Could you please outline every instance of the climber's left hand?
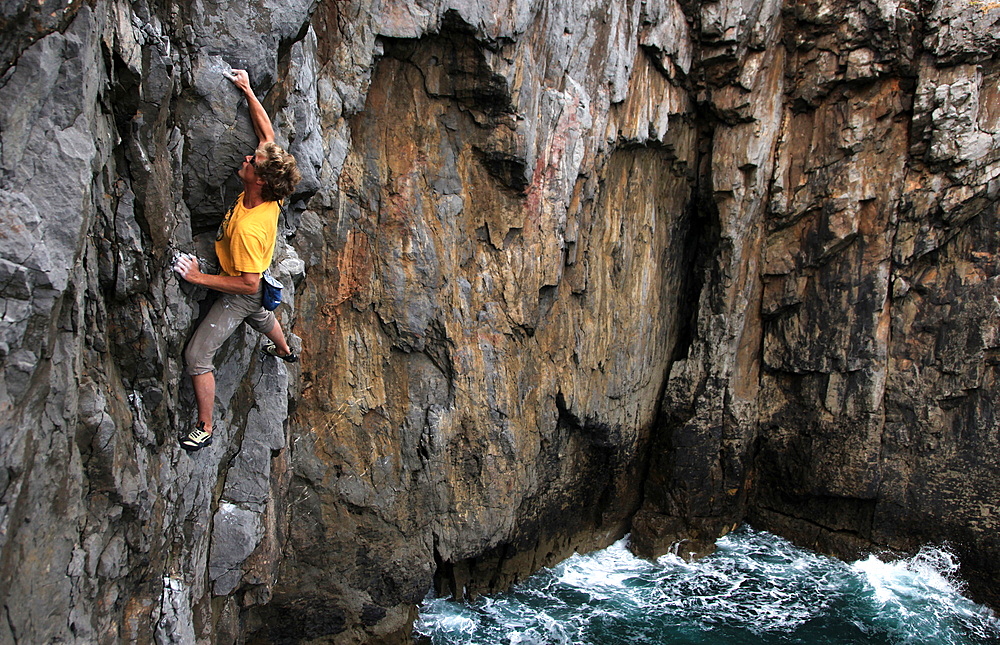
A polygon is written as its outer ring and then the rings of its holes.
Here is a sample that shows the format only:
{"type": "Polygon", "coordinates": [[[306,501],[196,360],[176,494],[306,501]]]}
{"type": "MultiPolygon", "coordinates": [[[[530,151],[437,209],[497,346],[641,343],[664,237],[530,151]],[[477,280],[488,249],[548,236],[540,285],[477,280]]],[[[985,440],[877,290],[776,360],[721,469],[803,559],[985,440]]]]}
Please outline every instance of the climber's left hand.
{"type": "Polygon", "coordinates": [[[189,255],[182,255],[177,258],[174,264],[173,270],[179,274],[184,279],[189,282],[195,283],[198,278],[202,273],[197,258],[189,255]]]}

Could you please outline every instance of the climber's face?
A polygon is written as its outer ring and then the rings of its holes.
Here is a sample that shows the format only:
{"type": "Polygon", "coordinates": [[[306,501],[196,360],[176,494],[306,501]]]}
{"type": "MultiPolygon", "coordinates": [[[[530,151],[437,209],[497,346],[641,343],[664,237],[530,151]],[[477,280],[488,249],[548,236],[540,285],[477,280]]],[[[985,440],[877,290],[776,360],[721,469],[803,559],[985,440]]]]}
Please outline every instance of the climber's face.
{"type": "Polygon", "coordinates": [[[256,172],[256,165],[264,160],[261,154],[255,151],[254,155],[246,155],[240,169],[237,172],[238,176],[245,182],[252,182],[258,179],[256,172]]]}

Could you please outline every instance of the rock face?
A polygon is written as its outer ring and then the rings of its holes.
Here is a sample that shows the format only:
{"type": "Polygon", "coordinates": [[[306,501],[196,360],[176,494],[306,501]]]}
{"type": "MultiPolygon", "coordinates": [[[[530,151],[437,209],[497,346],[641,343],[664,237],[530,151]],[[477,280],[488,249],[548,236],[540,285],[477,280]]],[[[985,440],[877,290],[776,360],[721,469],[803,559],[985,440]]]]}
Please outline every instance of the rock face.
{"type": "MultiPolygon", "coordinates": [[[[220,422],[215,446],[189,457],[177,448],[178,431],[192,422],[193,397],[179,355],[195,323],[202,294],[180,285],[169,270],[174,249],[195,250],[198,205],[233,197],[232,159],[252,147],[248,123],[213,64],[211,49],[164,8],[100,2],[91,6],[67,5],[66,30],[36,33],[2,64],[0,131],[3,173],[0,191],[6,222],[0,241],[3,304],[0,457],[0,572],[5,618],[0,624],[0,642],[193,642],[213,634],[221,642],[242,635],[241,608],[268,600],[283,539],[288,478],[288,374],[283,364],[257,358],[254,333],[241,331],[217,356],[220,422]],[[210,157],[221,167],[216,177],[193,169],[210,157]]],[[[236,52],[243,36],[214,30],[215,46],[236,52]]],[[[286,249],[277,258],[289,284],[296,266],[294,250],[286,249]]],[[[198,9],[190,6],[186,24],[198,24],[198,9]]],[[[304,24],[310,14],[302,7],[296,20],[304,24]]]]}
{"type": "Polygon", "coordinates": [[[873,6],[846,13],[849,24],[794,12],[785,15],[785,33],[802,32],[808,23],[814,43],[823,43],[839,62],[819,83],[814,71],[823,57],[811,43],[799,43],[790,51],[787,125],[779,134],[763,267],[763,351],[753,521],[822,549],[850,557],[875,545],[908,550],[927,542],[950,541],[964,562],[973,591],[996,606],[998,599],[997,482],[987,474],[997,467],[995,363],[997,247],[996,200],[1000,188],[998,84],[996,14],[946,2],[919,18],[916,6],[873,6]]]}
{"type": "Polygon", "coordinates": [[[719,1],[375,2],[156,3],[97,0],[6,8],[0,27],[0,197],[7,225],[0,235],[0,602],[0,642],[407,642],[416,606],[431,588],[461,597],[496,590],[575,551],[605,546],[629,531],[637,553],[707,554],[716,538],[744,520],[840,556],[947,541],[959,552],[976,596],[1000,607],[996,408],[998,232],[995,223],[1000,180],[1000,10],[972,3],[719,1]],[[193,419],[193,399],[180,356],[207,295],[182,284],[168,271],[174,250],[197,251],[210,263],[210,233],[240,186],[232,171],[256,143],[244,105],[222,71],[245,67],[305,177],[286,209],[275,266],[292,293],[280,316],[305,347],[300,366],[260,358],[256,333],[239,332],[217,357],[219,435],[212,448],[188,456],[175,437],[193,419]]]}

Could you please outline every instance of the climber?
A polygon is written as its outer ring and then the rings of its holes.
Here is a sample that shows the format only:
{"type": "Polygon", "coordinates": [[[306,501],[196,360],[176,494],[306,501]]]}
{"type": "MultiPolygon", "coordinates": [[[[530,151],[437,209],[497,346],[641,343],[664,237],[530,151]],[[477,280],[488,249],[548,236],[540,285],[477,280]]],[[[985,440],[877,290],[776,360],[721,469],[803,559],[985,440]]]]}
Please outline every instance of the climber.
{"type": "Polygon", "coordinates": [[[289,346],[274,314],[261,306],[261,275],[270,265],[274,251],[281,200],[290,195],[301,178],[294,157],[276,144],[270,119],[250,87],[249,76],[245,70],[234,70],[227,77],[242,91],[248,102],[252,124],[260,142],[253,155],[247,155],[236,174],[243,183],[243,191],[230,208],[218,230],[215,247],[221,269],[221,275],[202,273],[195,257],[181,256],[173,267],[186,281],[221,293],[189,342],[185,351],[187,373],[191,376],[196,399],[198,418],[196,426],[180,438],[180,445],[190,452],[212,444],[215,385],[213,358],[219,348],[244,320],[273,342],[262,349],[265,354],[290,362],[298,361],[298,357],[289,346]]]}

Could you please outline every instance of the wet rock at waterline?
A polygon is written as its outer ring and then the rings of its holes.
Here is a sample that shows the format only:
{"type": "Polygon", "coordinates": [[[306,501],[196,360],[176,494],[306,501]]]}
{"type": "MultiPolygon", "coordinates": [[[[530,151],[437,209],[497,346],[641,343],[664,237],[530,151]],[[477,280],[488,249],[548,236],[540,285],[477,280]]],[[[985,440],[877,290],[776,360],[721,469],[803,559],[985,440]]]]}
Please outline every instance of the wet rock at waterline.
{"type": "Polygon", "coordinates": [[[988,3],[573,2],[526,3],[252,3],[239,7],[104,1],[24,8],[4,24],[0,66],[0,198],[7,226],[0,238],[0,407],[5,413],[0,439],[0,640],[89,642],[406,641],[417,605],[430,587],[466,597],[501,588],[574,552],[610,544],[630,529],[640,555],[709,553],[716,539],[746,519],[804,544],[841,555],[951,540],[977,596],[999,606],[995,403],[1000,145],[999,11],[988,3]],[[221,210],[239,192],[234,163],[255,143],[246,108],[221,71],[244,66],[306,177],[286,208],[276,266],[291,295],[279,315],[305,346],[300,365],[261,360],[254,332],[237,334],[218,357],[220,433],[212,448],[189,456],[176,446],[176,434],[193,420],[193,400],[180,357],[207,295],[177,281],[167,269],[174,250],[206,253],[221,210]]]}

